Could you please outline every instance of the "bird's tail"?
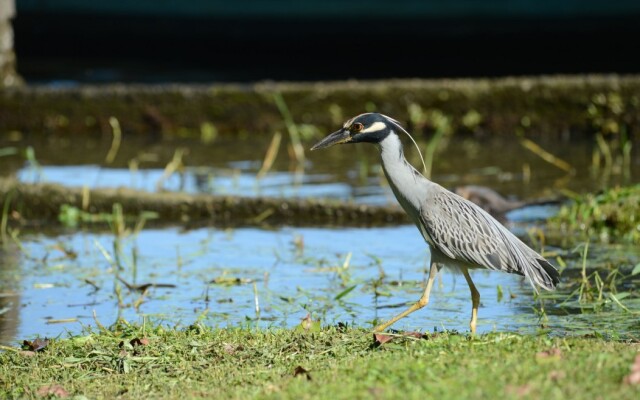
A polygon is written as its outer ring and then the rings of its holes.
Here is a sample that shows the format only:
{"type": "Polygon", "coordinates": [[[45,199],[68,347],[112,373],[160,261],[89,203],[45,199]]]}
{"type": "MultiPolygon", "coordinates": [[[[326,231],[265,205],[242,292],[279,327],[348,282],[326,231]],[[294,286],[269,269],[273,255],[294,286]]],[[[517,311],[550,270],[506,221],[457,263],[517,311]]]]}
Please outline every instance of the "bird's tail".
{"type": "Polygon", "coordinates": [[[560,278],[558,270],[551,264],[543,258],[536,258],[537,265],[534,266],[528,275],[532,282],[543,288],[547,290],[553,290],[559,282],[560,278]]]}

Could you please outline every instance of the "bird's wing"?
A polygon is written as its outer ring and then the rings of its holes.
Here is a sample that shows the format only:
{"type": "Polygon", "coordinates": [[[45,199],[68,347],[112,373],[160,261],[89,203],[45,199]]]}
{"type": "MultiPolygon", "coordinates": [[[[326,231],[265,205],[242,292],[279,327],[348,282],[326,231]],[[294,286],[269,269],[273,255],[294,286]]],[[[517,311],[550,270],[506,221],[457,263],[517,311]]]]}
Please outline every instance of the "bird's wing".
{"type": "Polygon", "coordinates": [[[474,204],[438,186],[429,196],[422,205],[420,215],[432,245],[450,258],[494,270],[498,270],[512,273],[525,274],[523,262],[520,258],[528,258],[529,252],[536,254],[487,213],[474,204]],[[524,246],[526,250],[520,247],[524,246]]]}

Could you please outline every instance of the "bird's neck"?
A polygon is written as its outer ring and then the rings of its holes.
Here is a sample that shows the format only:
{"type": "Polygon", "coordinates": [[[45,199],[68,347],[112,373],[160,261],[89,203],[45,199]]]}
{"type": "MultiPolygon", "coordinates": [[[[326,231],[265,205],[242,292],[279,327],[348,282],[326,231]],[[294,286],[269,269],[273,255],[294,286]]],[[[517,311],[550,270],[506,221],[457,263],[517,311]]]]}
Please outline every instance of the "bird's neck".
{"type": "Polygon", "coordinates": [[[378,143],[378,145],[381,155],[383,169],[396,198],[404,209],[414,218],[410,209],[419,210],[422,202],[426,197],[428,189],[431,183],[407,161],[404,155],[402,143],[399,138],[395,133],[391,133],[385,139],[378,143]]]}

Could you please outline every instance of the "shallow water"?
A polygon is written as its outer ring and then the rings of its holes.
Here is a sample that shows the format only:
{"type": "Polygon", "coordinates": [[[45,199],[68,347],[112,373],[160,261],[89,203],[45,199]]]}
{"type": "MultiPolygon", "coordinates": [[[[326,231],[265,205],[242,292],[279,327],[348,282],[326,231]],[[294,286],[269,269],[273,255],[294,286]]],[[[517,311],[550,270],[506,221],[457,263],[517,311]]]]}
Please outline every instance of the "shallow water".
{"type": "MultiPolygon", "coordinates": [[[[113,162],[105,163],[111,144],[109,137],[68,137],[52,135],[43,140],[26,135],[16,142],[0,141],[0,148],[10,146],[17,149],[15,155],[0,157],[0,176],[14,176],[24,182],[49,182],[72,186],[105,187],[123,186],[152,191],[164,190],[251,196],[300,197],[329,197],[373,204],[395,203],[379,166],[379,157],[374,146],[340,146],[328,150],[308,152],[306,161],[299,167],[292,162],[283,145],[271,170],[259,180],[257,175],[269,143],[269,135],[257,135],[239,139],[221,137],[211,144],[204,144],[197,140],[151,140],[147,138],[125,137],[113,162]],[[172,159],[177,149],[185,151],[182,158],[183,172],[161,179],[165,167],[172,159]],[[27,162],[19,150],[31,146],[36,159],[27,162]]],[[[561,188],[580,192],[596,190],[607,184],[638,180],[633,171],[640,171],[640,157],[634,157],[628,178],[618,174],[609,175],[591,171],[593,143],[574,141],[539,142],[576,169],[576,173],[571,175],[546,162],[521,146],[517,140],[508,138],[480,140],[454,137],[434,158],[433,179],[446,187],[474,184],[491,187],[505,196],[529,199],[555,197],[561,188]]],[[[420,163],[415,149],[407,148],[407,156],[417,167],[420,163]]]]}
{"type": "MultiPolygon", "coordinates": [[[[282,228],[275,230],[252,228],[221,230],[214,227],[188,231],[178,228],[142,230],[138,235],[120,240],[117,258],[114,235],[71,231],[59,235],[21,234],[19,243],[0,248],[0,343],[14,344],[21,339],[81,332],[83,324],[95,326],[93,314],[106,326],[121,316],[135,323],[147,318],[182,327],[200,319],[209,325],[295,326],[308,314],[326,324],[345,322],[370,327],[375,319],[386,320],[420,297],[428,260],[428,251],[414,226],[359,229],[282,228]],[[171,284],[172,288],[151,287],[146,294],[129,290],[117,277],[134,284],[171,284]],[[241,284],[209,284],[215,278],[241,284]],[[256,313],[256,296],[260,311],[256,313]]],[[[375,148],[353,146],[311,153],[301,169],[294,167],[282,149],[271,171],[260,179],[256,177],[269,138],[259,137],[241,141],[221,137],[211,146],[188,140],[160,141],[125,138],[113,164],[103,162],[111,144],[109,138],[66,138],[53,135],[42,141],[27,136],[10,145],[22,148],[31,145],[37,158],[27,162],[20,153],[0,158],[2,176],[14,176],[24,182],[49,182],[72,186],[105,187],[123,186],[150,191],[162,190],[253,196],[332,198],[371,204],[396,203],[381,173],[375,148]],[[163,178],[164,168],[179,147],[186,149],[183,172],[163,178]]],[[[578,172],[571,177],[522,148],[515,140],[454,140],[434,159],[434,179],[448,187],[466,184],[486,185],[509,197],[532,198],[554,196],[559,189],[593,190],[618,178],[588,173],[592,151],[590,143],[547,143],[557,155],[571,163],[578,172]]],[[[482,296],[478,331],[502,330],[537,332],[542,323],[558,334],[615,328],[620,332],[640,331],[616,312],[594,316],[554,298],[546,301],[547,317],[539,318],[540,304],[529,285],[519,276],[475,270],[472,275],[482,296]]],[[[426,330],[441,329],[467,330],[470,313],[469,291],[464,279],[445,270],[435,287],[429,306],[398,322],[393,328],[426,330]]],[[[555,206],[537,206],[509,212],[510,229],[525,237],[529,222],[546,218],[556,212],[555,206]]]]}
{"type": "MultiPolygon", "coordinates": [[[[372,327],[372,320],[389,318],[420,297],[426,272],[428,251],[413,225],[371,229],[283,228],[271,231],[249,228],[222,231],[214,228],[183,231],[179,229],[143,230],[136,236],[120,239],[118,252],[122,270],[117,269],[113,235],[79,232],[55,236],[37,235],[23,238],[21,249],[15,246],[5,248],[0,269],[0,310],[8,310],[0,315],[0,343],[15,344],[18,340],[40,336],[53,337],[80,332],[83,325],[95,326],[93,312],[104,325],[112,324],[119,315],[131,322],[141,322],[145,317],[174,326],[185,326],[199,319],[212,326],[296,326],[308,314],[325,324],[343,322],[372,327]],[[115,276],[133,284],[172,284],[176,288],[150,288],[146,294],[127,289],[115,276]],[[226,280],[228,284],[209,283],[216,278],[226,280]],[[337,300],[338,296],[351,286],[355,288],[337,300]],[[133,258],[134,248],[136,253],[135,269],[133,258]],[[256,296],[260,311],[256,313],[256,296]]],[[[542,322],[555,334],[611,329],[611,322],[622,317],[617,313],[608,319],[574,312],[571,307],[558,308],[559,299],[546,301],[548,319],[541,320],[535,310],[541,307],[531,288],[521,276],[474,270],[472,276],[482,296],[478,331],[483,332],[495,330],[505,331],[538,332],[542,322]]],[[[394,327],[415,330],[452,329],[467,331],[470,312],[469,290],[461,276],[444,269],[436,283],[429,306],[398,322],[394,327]]],[[[617,329],[621,335],[632,329],[627,322],[617,329]]]]}
{"type": "MultiPolygon", "coordinates": [[[[117,268],[104,257],[100,245],[114,258],[112,235],[83,233],[53,237],[39,236],[23,239],[23,252],[15,248],[8,264],[1,267],[3,282],[14,282],[3,289],[5,307],[19,303],[19,312],[14,321],[0,315],[4,326],[17,325],[12,334],[6,327],[2,335],[4,342],[38,335],[52,337],[68,331],[77,332],[82,325],[93,325],[93,310],[104,324],[113,323],[119,314],[130,321],[139,321],[142,316],[186,325],[201,317],[210,324],[222,326],[242,324],[257,318],[253,284],[207,284],[215,278],[224,277],[246,279],[256,283],[260,310],[258,326],[295,326],[309,313],[327,324],[345,322],[366,326],[375,318],[386,318],[400,311],[398,304],[415,301],[420,295],[429,253],[412,226],[374,229],[337,229],[285,228],[274,231],[247,228],[227,231],[204,229],[182,232],[178,229],[144,230],[135,238],[123,239],[121,251],[124,270],[117,272],[122,279],[137,284],[151,283],[174,284],[176,288],[151,288],[137,311],[132,306],[140,297],[140,292],[132,292],[115,279],[117,268]],[[373,282],[380,277],[381,270],[385,273],[384,283],[379,289],[385,296],[374,297],[373,282]],[[119,307],[114,285],[121,286],[124,306],[119,307]],[[134,246],[137,250],[137,271],[133,271],[131,255],[134,246]],[[354,284],[356,288],[336,302],[335,297],[354,284]],[[77,259],[69,258],[62,249],[77,252],[77,259]],[[50,321],[70,319],[79,321],[57,324],[50,321]],[[342,266],[349,253],[351,257],[347,267],[342,266]],[[96,289],[85,281],[89,280],[101,289],[96,289]]],[[[481,314],[481,330],[521,328],[534,331],[538,320],[532,313],[514,323],[510,317],[533,305],[530,288],[520,277],[479,271],[473,275],[484,296],[481,314]],[[497,302],[497,284],[506,292],[517,295],[516,299],[497,302]]],[[[469,294],[464,280],[445,271],[434,292],[433,301],[428,309],[402,321],[397,327],[466,329],[470,311],[469,294]]]]}

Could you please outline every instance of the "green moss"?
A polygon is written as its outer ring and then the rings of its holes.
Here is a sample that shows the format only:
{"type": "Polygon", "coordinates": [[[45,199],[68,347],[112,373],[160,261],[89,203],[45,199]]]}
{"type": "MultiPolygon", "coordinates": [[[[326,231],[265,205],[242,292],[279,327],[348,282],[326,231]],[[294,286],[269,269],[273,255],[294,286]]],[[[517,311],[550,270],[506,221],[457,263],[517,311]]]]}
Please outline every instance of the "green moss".
{"type": "Polygon", "coordinates": [[[184,330],[124,326],[114,330],[54,341],[41,351],[30,355],[11,350],[0,353],[0,398],[33,398],[48,385],[58,385],[71,395],[93,398],[341,398],[538,398],[553,399],[602,397],[621,399],[637,398],[638,388],[623,383],[638,350],[637,344],[616,343],[593,338],[551,338],[508,334],[486,334],[475,338],[445,333],[421,339],[401,338],[378,347],[373,346],[371,333],[361,329],[324,328],[318,332],[302,332],[294,330],[211,329],[197,326],[184,330]]]}

